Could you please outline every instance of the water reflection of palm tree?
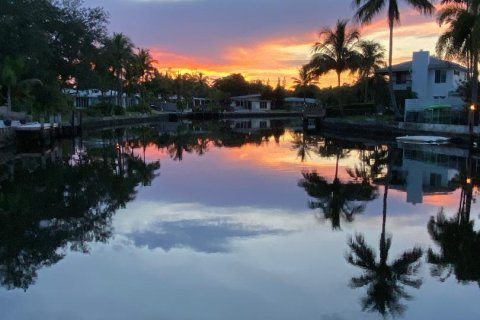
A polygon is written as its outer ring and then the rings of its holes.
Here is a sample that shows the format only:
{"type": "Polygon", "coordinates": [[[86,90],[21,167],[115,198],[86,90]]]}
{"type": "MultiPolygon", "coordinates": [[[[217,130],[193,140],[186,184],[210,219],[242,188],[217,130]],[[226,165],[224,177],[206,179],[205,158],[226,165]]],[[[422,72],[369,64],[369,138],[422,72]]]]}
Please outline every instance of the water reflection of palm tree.
{"type": "Polygon", "coordinates": [[[457,280],[463,283],[467,283],[472,281],[477,282],[480,286],[480,232],[474,230],[474,221],[470,219],[471,204],[473,200],[473,184],[475,183],[471,177],[471,170],[472,166],[471,157],[470,155],[467,160],[467,164],[465,173],[460,175],[460,179],[462,188],[461,191],[459,208],[457,214],[451,218],[446,217],[442,208],[436,217],[431,218],[428,224],[428,231],[432,239],[440,248],[440,252],[436,253],[430,248],[427,254],[427,260],[431,265],[431,272],[432,276],[437,277],[442,281],[446,280],[451,274],[455,274],[457,280]]]}
{"type": "Polygon", "coordinates": [[[340,229],[341,225],[341,219],[347,222],[352,222],[355,215],[363,212],[365,208],[365,202],[373,200],[376,196],[376,191],[375,187],[369,184],[363,184],[351,182],[345,183],[341,182],[337,177],[332,182],[328,182],[324,177],[319,176],[316,171],[302,173],[303,178],[299,181],[298,185],[306,190],[307,194],[316,200],[309,201],[309,207],[312,209],[320,209],[324,216],[319,218],[331,221],[333,229],[340,229]]]}
{"type": "Polygon", "coordinates": [[[350,151],[344,147],[342,142],[338,140],[328,139],[324,139],[317,144],[317,152],[324,157],[335,157],[335,170],[333,182],[329,182],[315,171],[302,173],[303,178],[297,183],[300,187],[304,188],[308,195],[316,200],[308,202],[311,209],[319,209],[323,214],[322,219],[330,220],[332,224],[332,229],[340,229],[340,222],[342,219],[347,222],[353,221],[355,215],[363,212],[365,208],[365,203],[374,199],[377,197],[376,188],[369,183],[359,183],[350,181],[346,183],[341,181],[338,176],[339,159],[346,157],[350,151]]]}
{"type": "Polygon", "coordinates": [[[297,158],[300,158],[301,162],[305,162],[307,158],[310,158],[310,153],[318,148],[318,140],[316,137],[309,135],[304,132],[296,132],[292,134],[293,141],[292,139],[292,149],[297,151],[297,158]]]}
{"type": "Polygon", "coordinates": [[[346,168],[347,172],[355,181],[370,182],[376,181],[384,176],[384,171],[387,166],[388,158],[388,146],[379,145],[369,149],[361,149],[359,153],[359,157],[360,163],[351,168],[346,168]]]}
{"type": "Polygon", "coordinates": [[[339,163],[340,159],[346,158],[350,154],[350,150],[345,147],[343,141],[335,139],[328,139],[326,138],[319,142],[319,146],[317,151],[320,156],[328,158],[334,157],[336,159],[335,166],[335,171],[334,180],[338,180],[338,171],[339,163]]]}
{"type": "Polygon", "coordinates": [[[402,299],[408,300],[412,297],[405,291],[406,287],[419,288],[422,283],[421,279],[416,276],[421,265],[420,259],[423,254],[422,250],[418,247],[403,252],[401,256],[388,264],[388,256],[392,241],[392,237],[386,234],[387,202],[390,176],[389,169],[385,181],[383,203],[382,228],[379,245],[379,259],[377,262],[377,255],[374,249],[366,243],[363,235],[359,234],[349,239],[348,243],[350,250],[347,254],[346,258],[349,263],[363,270],[363,274],[357,277],[353,277],[349,283],[352,288],[368,287],[366,296],[362,298],[361,302],[363,311],[379,312],[383,316],[390,314],[393,316],[402,315],[406,308],[401,302],[402,299]]]}

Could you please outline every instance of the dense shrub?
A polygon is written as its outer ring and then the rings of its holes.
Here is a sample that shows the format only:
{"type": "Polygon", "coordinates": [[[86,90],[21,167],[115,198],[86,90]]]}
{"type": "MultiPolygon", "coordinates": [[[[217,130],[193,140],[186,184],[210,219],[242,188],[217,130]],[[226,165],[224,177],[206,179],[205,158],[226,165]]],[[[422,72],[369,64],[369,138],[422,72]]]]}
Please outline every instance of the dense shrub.
{"type": "Polygon", "coordinates": [[[96,117],[103,116],[109,116],[113,114],[116,107],[114,104],[107,102],[101,102],[92,106],[91,106],[84,110],[84,113],[88,116],[96,117]]]}
{"type": "Polygon", "coordinates": [[[152,109],[148,106],[144,104],[140,104],[136,105],[133,105],[126,108],[127,113],[128,112],[145,113],[146,113],[150,114],[152,111],[152,109]]]}
{"type": "Polygon", "coordinates": [[[126,109],[121,106],[114,106],[114,115],[125,115],[126,113],[126,109]]]}

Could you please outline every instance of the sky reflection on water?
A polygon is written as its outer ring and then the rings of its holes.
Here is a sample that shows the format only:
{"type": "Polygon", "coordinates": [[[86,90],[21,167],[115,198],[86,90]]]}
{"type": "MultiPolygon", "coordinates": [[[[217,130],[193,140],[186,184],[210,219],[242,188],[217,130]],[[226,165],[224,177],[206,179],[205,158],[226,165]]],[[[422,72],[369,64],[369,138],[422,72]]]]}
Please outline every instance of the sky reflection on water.
{"type": "MultiPolygon", "coordinates": [[[[67,248],[62,259],[50,266],[39,267],[36,279],[25,291],[0,289],[0,319],[63,318],[78,319],[380,319],[376,312],[362,312],[361,299],[366,293],[365,288],[352,289],[348,286],[350,279],[361,274],[361,270],[347,263],[345,256],[348,251],[347,238],[356,234],[363,234],[366,243],[377,251],[382,228],[383,183],[378,180],[374,200],[353,202],[366,205],[363,213],[355,214],[351,222],[340,220],[340,228],[332,229],[332,223],[317,209],[309,209],[308,202],[313,200],[299,184],[303,172],[314,170],[330,184],[335,176],[335,157],[324,158],[313,152],[306,162],[301,162],[292,146],[293,134],[287,129],[276,144],[272,138],[268,143],[252,142],[235,147],[217,147],[212,141],[203,155],[186,152],[181,161],[175,161],[165,147],[151,144],[144,150],[147,162],[159,160],[161,165],[157,176],[144,186],[138,180],[134,198],[112,216],[113,235],[106,243],[88,241],[89,254],[67,248]]],[[[391,183],[388,195],[386,234],[393,236],[388,262],[417,245],[424,250],[431,248],[438,253],[440,248],[432,241],[427,229],[430,219],[443,207],[447,217],[455,217],[462,194],[460,189],[437,194],[430,188],[419,204],[408,203],[405,191],[391,183]]],[[[479,294],[478,283],[470,281],[460,284],[453,274],[443,282],[430,274],[431,266],[424,252],[417,276],[424,281],[419,289],[405,288],[412,300],[400,299],[406,308],[403,319],[478,319],[480,311],[476,305],[479,294]]],[[[346,157],[339,160],[338,178],[342,184],[352,180],[345,170],[359,164],[359,150],[354,150],[346,157]]],[[[473,202],[470,216],[476,223],[474,229],[478,230],[478,205],[473,202]]],[[[138,148],[131,150],[142,158],[143,150],[138,148]]],[[[403,149],[399,153],[405,165],[403,149]]],[[[390,166],[392,170],[402,166],[390,166]]]]}

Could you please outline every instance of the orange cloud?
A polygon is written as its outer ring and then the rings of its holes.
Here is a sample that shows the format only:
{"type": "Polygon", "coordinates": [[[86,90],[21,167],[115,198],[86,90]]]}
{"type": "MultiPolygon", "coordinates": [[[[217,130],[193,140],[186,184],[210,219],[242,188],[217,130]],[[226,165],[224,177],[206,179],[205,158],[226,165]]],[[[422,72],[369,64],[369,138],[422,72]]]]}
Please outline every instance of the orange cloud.
{"type": "MultiPolygon", "coordinates": [[[[222,77],[232,73],[241,73],[249,80],[265,80],[270,79],[271,83],[275,84],[277,78],[286,78],[288,84],[291,85],[291,78],[298,75],[298,68],[311,59],[311,50],[313,43],[317,41],[316,30],[311,32],[295,35],[291,35],[283,37],[265,38],[252,43],[241,43],[225,47],[218,57],[213,56],[207,57],[186,56],[178,53],[165,51],[160,48],[152,48],[151,52],[158,62],[158,68],[162,70],[171,69],[181,72],[201,72],[212,78],[222,77]]],[[[444,29],[439,26],[434,17],[425,17],[420,15],[413,10],[403,10],[402,15],[402,24],[394,27],[394,63],[402,62],[411,58],[412,52],[422,49],[434,52],[435,44],[438,37],[444,29]]],[[[362,27],[361,31],[364,38],[378,41],[388,49],[389,30],[386,18],[379,18],[369,25],[362,27]]],[[[336,86],[336,76],[333,72],[320,78],[320,87],[336,86]]],[[[342,83],[351,83],[355,81],[355,77],[346,73],[342,75],[342,83]]]]}

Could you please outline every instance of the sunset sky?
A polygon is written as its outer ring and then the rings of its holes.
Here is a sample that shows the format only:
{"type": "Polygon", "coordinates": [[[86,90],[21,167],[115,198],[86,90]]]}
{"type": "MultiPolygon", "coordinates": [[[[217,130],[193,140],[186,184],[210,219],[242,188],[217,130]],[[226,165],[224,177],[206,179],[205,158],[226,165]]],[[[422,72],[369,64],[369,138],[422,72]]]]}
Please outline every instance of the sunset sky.
{"type": "MultiPolygon", "coordinates": [[[[248,80],[269,80],[273,86],[279,77],[288,81],[297,74],[297,68],[310,59],[312,45],[317,39],[318,30],[325,26],[334,26],[337,19],[351,19],[354,13],[350,0],[84,0],[87,6],[103,6],[110,14],[110,32],[123,32],[132,39],[136,46],[150,49],[160,69],[170,68],[175,71],[188,72],[201,72],[211,78],[221,77],[233,73],[242,73],[248,80]]],[[[421,49],[433,52],[437,38],[441,31],[434,17],[423,17],[404,6],[402,13],[402,24],[395,29],[394,50],[394,60],[398,62],[410,59],[412,51],[421,49]]],[[[383,13],[373,24],[361,29],[364,38],[378,41],[387,47],[388,33],[386,20],[383,13]]],[[[320,79],[320,86],[325,87],[335,83],[335,75],[328,75],[320,79]]],[[[348,81],[347,74],[343,78],[348,81]]]]}

